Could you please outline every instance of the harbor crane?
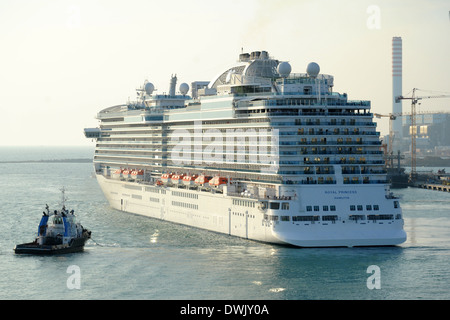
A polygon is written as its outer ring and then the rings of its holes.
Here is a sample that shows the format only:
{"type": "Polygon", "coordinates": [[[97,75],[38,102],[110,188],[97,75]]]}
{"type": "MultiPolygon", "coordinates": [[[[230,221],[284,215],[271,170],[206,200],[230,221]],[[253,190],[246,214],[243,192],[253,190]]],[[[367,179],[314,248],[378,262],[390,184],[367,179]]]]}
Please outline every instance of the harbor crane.
{"type": "Polygon", "coordinates": [[[397,104],[401,100],[411,100],[411,166],[410,181],[415,182],[417,176],[416,169],[416,137],[417,133],[416,120],[416,106],[419,100],[433,98],[449,98],[450,95],[446,95],[440,94],[442,95],[428,96],[416,96],[416,91],[421,89],[413,88],[412,91],[412,96],[410,97],[399,96],[395,97],[395,101],[397,104]]]}

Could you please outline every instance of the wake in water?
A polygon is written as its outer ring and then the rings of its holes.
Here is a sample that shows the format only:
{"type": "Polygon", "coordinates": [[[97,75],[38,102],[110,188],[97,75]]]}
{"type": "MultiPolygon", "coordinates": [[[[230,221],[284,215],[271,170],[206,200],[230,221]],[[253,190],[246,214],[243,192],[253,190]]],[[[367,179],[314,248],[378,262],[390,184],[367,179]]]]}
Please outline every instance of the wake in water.
{"type": "Polygon", "coordinates": [[[94,242],[95,245],[103,247],[120,247],[120,245],[118,243],[106,244],[99,243],[93,239],[92,238],[90,239],[93,243],[94,242]]]}

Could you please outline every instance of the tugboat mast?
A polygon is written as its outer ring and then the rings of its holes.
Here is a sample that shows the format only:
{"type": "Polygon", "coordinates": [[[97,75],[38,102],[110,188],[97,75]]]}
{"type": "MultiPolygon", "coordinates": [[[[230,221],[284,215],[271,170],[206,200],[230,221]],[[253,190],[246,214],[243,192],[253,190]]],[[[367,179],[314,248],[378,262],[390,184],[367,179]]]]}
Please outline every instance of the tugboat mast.
{"type": "Polygon", "coordinates": [[[67,199],[65,196],[65,190],[64,186],[60,189],[62,193],[61,203],[62,209],[63,210],[65,210],[65,203],[67,199]]]}

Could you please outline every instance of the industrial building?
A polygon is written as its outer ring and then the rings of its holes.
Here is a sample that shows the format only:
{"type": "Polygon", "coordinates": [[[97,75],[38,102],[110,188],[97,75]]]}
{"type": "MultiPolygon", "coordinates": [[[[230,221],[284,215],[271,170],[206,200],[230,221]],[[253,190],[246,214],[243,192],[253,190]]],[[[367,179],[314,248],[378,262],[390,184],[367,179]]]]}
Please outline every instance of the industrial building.
{"type": "Polygon", "coordinates": [[[406,115],[402,117],[402,134],[404,142],[403,145],[404,146],[402,151],[410,151],[408,147],[410,148],[411,134],[416,134],[416,150],[418,156],[423,155],[450,156],[450,113],[417,113],[415,117],[416,119],[416,123],[415,127],[411,127],[411,115],[406,115]]]}

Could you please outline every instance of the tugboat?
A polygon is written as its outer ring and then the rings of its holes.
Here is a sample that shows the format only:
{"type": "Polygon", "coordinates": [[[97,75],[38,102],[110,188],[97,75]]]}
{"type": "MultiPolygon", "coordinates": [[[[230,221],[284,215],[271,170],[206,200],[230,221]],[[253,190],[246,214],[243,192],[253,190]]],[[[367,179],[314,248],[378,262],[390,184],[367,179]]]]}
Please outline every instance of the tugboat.
{"type": "Polygon", "coordinates": [[[83,251],[85,243],[91,236],[91,231],[84,228],[81,224],[76,222],[74,210],[69,211],[65,207],[65,190],[63,187],[62,192],[62,209],[59,211],[55,210],[51,214],[47,204],[38,228],[38,236],[33,242],[16,245],[14,249],[16,254],[62,254],[83,251]]]}

